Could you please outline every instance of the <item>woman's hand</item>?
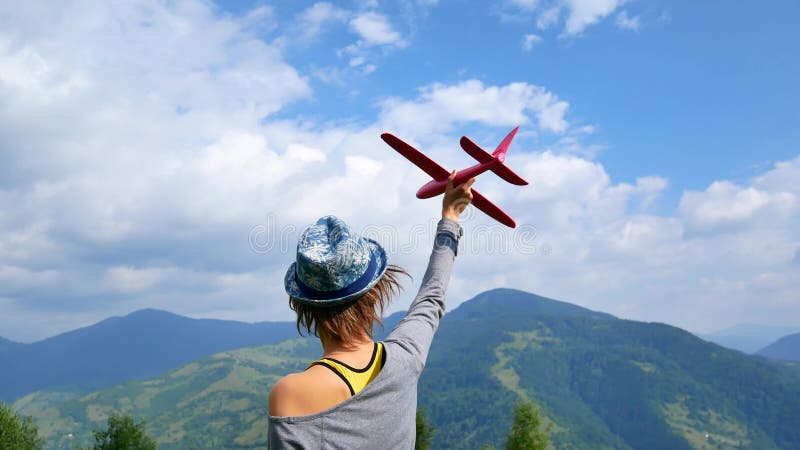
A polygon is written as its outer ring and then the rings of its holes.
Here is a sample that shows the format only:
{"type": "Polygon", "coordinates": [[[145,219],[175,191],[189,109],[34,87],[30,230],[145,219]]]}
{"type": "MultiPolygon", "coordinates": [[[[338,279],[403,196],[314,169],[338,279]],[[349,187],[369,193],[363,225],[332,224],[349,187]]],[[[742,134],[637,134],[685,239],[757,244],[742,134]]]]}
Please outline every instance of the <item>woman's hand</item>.
{"type": "Polygon", "coordinates": [[[442,217],[451,220],[458,221],[459,216],[465,209],[472,199],[473,195],[471,189],[472,184],[475,182],[475,178],[472,178],[458,186],[454,186],[453,183],[456,176],[456,171],[452,171],[448,179],[443,201],[442,217]]]}

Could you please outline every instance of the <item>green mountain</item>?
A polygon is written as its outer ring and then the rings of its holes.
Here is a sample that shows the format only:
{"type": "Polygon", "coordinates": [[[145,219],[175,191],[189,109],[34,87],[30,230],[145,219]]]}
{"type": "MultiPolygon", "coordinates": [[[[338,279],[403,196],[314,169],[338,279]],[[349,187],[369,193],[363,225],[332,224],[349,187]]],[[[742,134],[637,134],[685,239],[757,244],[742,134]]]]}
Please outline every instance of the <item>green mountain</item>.
{"type": "Polygon", "coordinates": [[[76,445],[86,446],[92,442],[92,431],[101,425],[112,411],[131,413],[138,419],[147,420],[147,433],[157,439],[160,449],[185,449],[189,447],[209,449],[265,448],[266,442],[268,392],[274,382],[286,373],[304,369],[309,360],[319,353],[319,345],[309,339],[295,339],[275,345],[242,349],[222,353],[190,363],[163,376],[145,381],[130,382],[87,395],[80,395],[55,391],[42,391],[23,397],[14,404],[15,409],[24,414],[34,416],[42,436],[47,440],[47,449],[71,448],[76,445]]]}
{"type": "MultiPolygon", "coordinates": [[[[0,401],[10,402],[30,393],[44,389],[87,393],[129,381],[146,379],[157,376],[197,359],[232,349],[276,343],[299,336],[294,321],[249,323],[211,319],[194,319],[159,310],[145,309],[120,317],[112,317],[92,325],[28,344],[17,343],[0,337],[0,401]]],[[[383,319],[384,329],[375,327],[379,336],[392,328],[404,315],[397,313],[383,319]]]]}
{"type": "Polygon", "coordinates": [[[781,338],[757,352],[758,355],[780,360],[800,362],[800,333],[795,333],[781,338]]]}
{"type": "MultiPolygon", "coordinates": [[[[551,439],[557,448],[671,449],[696,448],[800,449],[800,369],[732,351],[704,341],[687,332],[667,325],[629,321],[515,290],[495,290],[480,294],[444,317],[420,384],[419,399],[435,428],[434,448],[477,448],[486,442],[501,448],[510,423],[512,405],[520,398],[534,398],[553,425],[551,439]]],[[[319,353],[319,344],[310,339],[298,339],[275,345],[224,352],[189,364],[158,378],[124,384],[84,396],[46,390],[22,398],[13,406],[35,417],[51,448],[63,448],[89,442],[91,432],[113,410],[131,413],[147,421],[149,433],[158,439],[161,448],[264,448],[266,436],[266,406],[269,387],[283,374],[301,369],[319,353]]]]}
{"type": "Polygon", "coordinates": [[[505,314],[502,302],[496,301],[491,320],[482,320],[480,314],[461,314],[461,309],[454,311],[440,329],[420,385],[420,401],[439,428],[434,438],[436,447],[475,448],[484,443],[500,444],[510,423],[509,410],[519,396],[536,400],[554,425],[552,440],[558,448],[630,448],[653,449],[710,448],[800,448],[800,381],[797,370],[710,344],[683,330],[666,325],[573,314],[569,316],[514,310],[505,314]]]}
{"type": "Polygon", "coordinates": [[[148,379],[200,358],[230,349],[277,343],[297,335],[295,324],[291,322],[269,322],[253,323],[208,319],[194,319],[158,310],[148,309],[134,312],[123,317],[113,317],[92,325],[28,344],[16,343],[0,338],[0,401],[13,401],[29,393],[44,389],[65,389],[88,392],[135,379],[148,379]]]}
{"type": "Polygon", "coordinates": [[[481,318],[485,320],[517,313],[567,317],[582,317],[602,319],[617,319],[613,316],[606,313],[593,311],[573,304],[514,289],[501,288],[487,291],[482,293],[462,304],[446,317],[452,318],[456,317],[461,318],[466,317],[481,318]]]}

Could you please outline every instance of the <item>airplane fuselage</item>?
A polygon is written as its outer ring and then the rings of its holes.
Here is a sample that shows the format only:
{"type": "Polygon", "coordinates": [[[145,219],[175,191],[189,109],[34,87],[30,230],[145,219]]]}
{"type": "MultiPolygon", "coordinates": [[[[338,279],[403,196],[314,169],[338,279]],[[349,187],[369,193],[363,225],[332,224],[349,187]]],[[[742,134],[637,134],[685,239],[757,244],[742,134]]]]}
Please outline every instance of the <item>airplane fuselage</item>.
{"type": "MultiPolygon", "coordinates": [[[[477,164],[465,169],[458,171],[453,184],[457,186],[478,175],[489,170],[502,163],[499,157],[494,158],[496,159],[482,163],[477,164]]],[[[447,177],[440,180],[432,180],[420,187],[415,196],[420,199],[424,199],[434,197],[444,193],[446,189],[447,181],[447,177]]]]}
{"type": "MultiPolygon", "coordinates": [[[[515,173],[504,164],[506,153],[519,128],[517,127],[510,131],[491,154],[464,135],[460,138],[460,144],[463,150],[478,162],[478,164],[456,172],[454,179],[454,185],[460,185],[486,171],[491,171],[503,180],[511,184],[520,186],[527,185],[527,181],[515,173]]],[[[426,173],[432,180],[420,187],[415,195],[421,199],[434,197],[446,192],[448,176],[452,173],[409,144],[389,133],[382,133],[381,137],[385,142],[402,156],[426,173]]],[[[511,228],[517,227],[514,219],[472,187],[471,192],[471,203],[476,208],[502,224],[511,228]]]]}

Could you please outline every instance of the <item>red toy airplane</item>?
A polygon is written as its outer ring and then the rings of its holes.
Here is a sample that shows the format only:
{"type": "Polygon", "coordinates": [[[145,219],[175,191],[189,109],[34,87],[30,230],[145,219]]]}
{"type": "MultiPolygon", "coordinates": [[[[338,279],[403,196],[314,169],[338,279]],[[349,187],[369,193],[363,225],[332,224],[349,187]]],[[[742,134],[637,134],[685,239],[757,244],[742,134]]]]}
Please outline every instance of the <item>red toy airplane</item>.
{"type": "MultiPolygon", "coordinates": [[[[516,185],[528,185],[526,181],[503,164],[509,145],[520,127],[516,127],[503,139],[494,152],[490,154],[464,135],[460,140],[461,148],[480,163],[457,172],[454,182],[456,186],[488,170],[492,171],[507,182],[516,185]]],[[[380,136],[386,143],[433,178],[433,180],[425,184],[417,191],[416,196],[421,199],[433,197],[444,193],[450,172],[410,145],[390,133],[384,133],[380,136]]],[[[517,224],[508,214],[487,199],[472,187],[472,204],[483,212],[505,225],[514,228],[517,224]]]]}

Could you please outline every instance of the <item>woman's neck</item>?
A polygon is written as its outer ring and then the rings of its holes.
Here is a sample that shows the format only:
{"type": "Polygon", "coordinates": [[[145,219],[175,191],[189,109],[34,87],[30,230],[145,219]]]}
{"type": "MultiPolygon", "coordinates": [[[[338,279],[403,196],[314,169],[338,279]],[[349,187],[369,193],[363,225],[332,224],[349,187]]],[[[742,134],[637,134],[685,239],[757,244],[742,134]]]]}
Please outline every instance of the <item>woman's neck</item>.
{"type": "Polygon", "coordinates": [[[323,357],[329,357],[340,354],[357,352],[367,347],[372,350],[374,342],[368,335],[364,334],[356,339],[345,343],[339,340],[331,339],[325,336],[321,336],[320,338],[323,349],[323,357]]]}

